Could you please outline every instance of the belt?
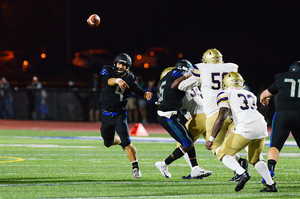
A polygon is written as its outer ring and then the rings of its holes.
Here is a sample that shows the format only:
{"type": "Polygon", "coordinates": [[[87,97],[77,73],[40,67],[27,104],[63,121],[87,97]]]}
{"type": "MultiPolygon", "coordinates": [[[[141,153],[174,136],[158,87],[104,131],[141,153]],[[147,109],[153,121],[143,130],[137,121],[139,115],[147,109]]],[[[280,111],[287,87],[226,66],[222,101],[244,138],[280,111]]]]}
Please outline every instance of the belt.
{"type": "Polygon", "coordinates": [[[120,112],[108,112],[103,110],[103,115],[110,116],[114,116],[120,114],[120,112]]]}

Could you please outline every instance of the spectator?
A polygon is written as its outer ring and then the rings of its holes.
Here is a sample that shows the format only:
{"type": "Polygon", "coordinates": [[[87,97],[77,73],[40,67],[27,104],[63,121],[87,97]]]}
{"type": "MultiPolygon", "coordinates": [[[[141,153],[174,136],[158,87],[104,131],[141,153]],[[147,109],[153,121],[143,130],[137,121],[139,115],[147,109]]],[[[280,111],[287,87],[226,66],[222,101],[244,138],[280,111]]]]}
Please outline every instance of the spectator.
{"type": "Polygon", "coordinates": [[[88,87],[90,95],[89,108],[89,118],[90,122],[99,122],[100,104],[100,89],[98,79],[99,79],[97,74],[93,74],[92,82],[91,80],[88,84],[88,87]]]}
{"type": "Polygon", "coordinates": [[[128,118],[128,123],[133,123],[138,122],[138,106],[137,108],[138,97],[135,92],[130,92],[128,96],[128,101],[126,107],[128,116],[127,120],[128,118]]]}
{"type": "Polygon", "coordinates": [[[13,112],[12,109],[12,96],[10,90],[10,86],[8,82],[5,77],[2,77],[1,81],[0,82],[0,118],[7,119],[11,119],[12,117],[13,112]]]}
{"type": "Polygon", "coordinates": [[[39,120],[41,119],[41,114],[40,109],[42,98],[41,92],[42,88],[42,84],[39,81],[36,75],[32,78],[32,82],[31,84],[27,86],[28,91],[29,105],[29,110],[30,116],[29,114],[30,119],[39,120]]]}
{"type": "Polygon", "coordinates": [[[157,105],[155,103],[158,99],[157,92],[158,94],[158,88],[159,87],[155,86],[156,81],[155,79],[151,79],[153,80],[148,81],[148,86],[145,90],[150,92],[154,94],[153,95],[152,99],[147,101],[147,114],[148,122],[151,123],[157,123],[157,105]]]}
{"type": "MultiPolygon", "coordinates": [[[[142,119],[142,123],[145,124],[147,124],[148,123],[147,118],[147,100],[143,97],[138,96],[138,101],[139,111],[141,115],[142,119]]],[[[146,86],[141,76],[138,76],[137,80],[136,81],[140,88],[141,87],[143,89],[147,88],[146,87],[146,86]]]]}

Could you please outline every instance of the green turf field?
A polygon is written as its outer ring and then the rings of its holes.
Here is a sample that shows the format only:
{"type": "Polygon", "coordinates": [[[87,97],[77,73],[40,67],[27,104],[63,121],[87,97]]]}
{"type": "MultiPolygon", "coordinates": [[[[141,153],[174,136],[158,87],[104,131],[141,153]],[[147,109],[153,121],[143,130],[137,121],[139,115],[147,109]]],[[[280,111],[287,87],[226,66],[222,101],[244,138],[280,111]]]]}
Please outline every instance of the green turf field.
{"type": "MultiPolygon", "coordinates": [[[[281,153],[280,160],[276,167],[276,174],[274,179],[277,183],[279,193],[263,193],[258,192],[265,187],[261,183],[261,178],[254,168],[250,165],[249,170],[251,177],[243,190],[238,193],[234,191],[236,183],[227,182],[233,175],[232,171],[226,168],[211,152],[206,150],[204,144],[196,144],[199,165],[208,170],[214,171],[212,176],[199,180],[181,180],[182,175],[188,175],[190,170],[183,158],[176,161],[168,167],[172,176],[171,180],[164,178],[154,165],[156,161],[161,161],[175,149],[176,143],[169,142],[132,141],[137,149],[142,178],[133,180],[131,173],[132,169],[126,154],[118,145],[108,148],[104,147],[103,141],[99,139],[99,133],[79,132],[36,131],[22,130],[0,130],[0,180],[0,198],[123,198],[252,198],[300,198],[300,177],[299,173],[300,157],[300,151],[298,147],[284,147],[281,153]]],[[[265,158],[268,149],[266,145],[263,154],[265,158]]],[[[160,135],[161,139],[168,135],[160,135]]],[[[244,150],[241,155],[246,155],[244,150]]]]}

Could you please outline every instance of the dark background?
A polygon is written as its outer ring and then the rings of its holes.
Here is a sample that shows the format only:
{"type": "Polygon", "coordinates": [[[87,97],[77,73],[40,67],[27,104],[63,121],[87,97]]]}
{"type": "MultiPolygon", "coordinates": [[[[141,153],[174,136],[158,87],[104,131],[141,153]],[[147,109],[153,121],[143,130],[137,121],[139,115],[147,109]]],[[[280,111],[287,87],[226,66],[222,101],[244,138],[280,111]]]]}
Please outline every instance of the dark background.
{"type": "MultiPolygon", "coordinates": [[[[180,52],[193,63],[199,62],[203,53],[209,48],[217,48],[223,55],[224,62],[233,62],[239,65],[239,71],[253,91],[257,92],[260,85],[265,88],[272,83],[273,77],[276,73],[288,71],[288,66],[299,59],[300,30],[299,25],[299,8],[300,2],[296,0],[282,1],[246,1],[230,0],[222,1],[218,0],[202,1],[191,0],[181,1],[155,0],[133,1],[109,0],[105,1],[95,0],[65,0],[1,0],[0,5],[0,50],[12,50],[18,52],[35,67],[35,70],[17,75],[13,72],[0,71],[3,75],[7,75],[8,80],[17,84],[31,80],[32,75],[39,75],[42,81],[65,81],[67,77],[78,81],[85,81],[85,71],[77,71],[70,65],[70,61],[76,52],[93,48],[106,48],[111,50],[115,55],[121,52],[126,52],[131,56],[137,53],[144,53],[149,46],[158,46],[167,48],[172,58],[168,66],[173,66],[178,60],[177,54],[180,52]],[[102,20],[100,25],[95,29],[88,26],[86,20],[92,13],[97,13],[102,20]],[[47,61],[39,59],[41,51],[47,53],[47,61]]],[[[147,68],[142,74],[147,78],[147,68]]]]}

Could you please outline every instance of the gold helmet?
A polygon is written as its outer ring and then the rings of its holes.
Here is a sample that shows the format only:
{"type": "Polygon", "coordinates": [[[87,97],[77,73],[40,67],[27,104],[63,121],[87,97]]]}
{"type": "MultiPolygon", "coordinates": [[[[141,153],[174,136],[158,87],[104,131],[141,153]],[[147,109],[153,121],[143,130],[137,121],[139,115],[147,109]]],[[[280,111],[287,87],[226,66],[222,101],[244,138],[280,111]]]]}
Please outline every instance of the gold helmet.
{"type": "Polygon", "coordinates": [[[231,87],[239,88],[243,88],[244,86],[244,80],[242,76],[237,72],[229,72],[229,73],[225,75],[223,79],[222,86],[224,90],[228,88],[233,88],[231,87]]]}
{"type": "Polygon", "coordinates": [[[169,67],[165,69],[164,70],[161,74],[160,76],[160,80],[169,72],[176,67],[169,67]]]}
{"type": "Polygon", "coordinates": [[[204,63],[208,63],[215,64],[223,63],[223,55],[216,49],[209,49],[203,54],[202,58],[202,62],[204,63]]]}

